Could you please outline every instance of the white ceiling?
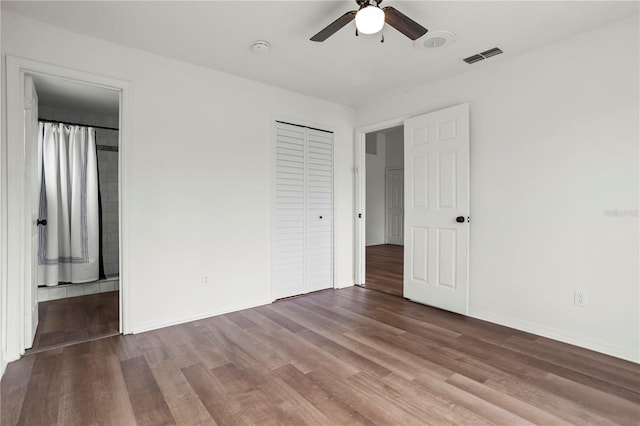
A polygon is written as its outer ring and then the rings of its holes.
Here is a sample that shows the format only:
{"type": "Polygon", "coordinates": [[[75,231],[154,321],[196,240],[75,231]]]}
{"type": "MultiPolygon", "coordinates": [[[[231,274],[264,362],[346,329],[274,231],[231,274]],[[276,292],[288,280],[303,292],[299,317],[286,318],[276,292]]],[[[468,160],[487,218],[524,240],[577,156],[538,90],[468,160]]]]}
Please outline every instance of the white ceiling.
{"type": "Polygon", "coordinates": [[[3,9],[84,34],[245,77],[343,104],[357,106],[405,90],[475,68],[484,67],[512,56],[640,12],[638,1],[408,1],[384,0],[382,6],[393,6],[432,31],[445,30],[457,34],[456,43],[438,50],[421,51],[414,48],[410,40],[388,26],[384,28],[385,44],[380,44],[378,36],[355,36],[353,22],[323,43],[310,42],[309,38],[343,13],[356,8],[355,1],[71,1],[1,1],[3,9]],[[496,46],[503,48],[504,54],[469,66],[460,59],[496,46]],[[260,39],[269,41],[273,49],[266,55],[254,55],[249,48],[251,42],[260,39]]]}

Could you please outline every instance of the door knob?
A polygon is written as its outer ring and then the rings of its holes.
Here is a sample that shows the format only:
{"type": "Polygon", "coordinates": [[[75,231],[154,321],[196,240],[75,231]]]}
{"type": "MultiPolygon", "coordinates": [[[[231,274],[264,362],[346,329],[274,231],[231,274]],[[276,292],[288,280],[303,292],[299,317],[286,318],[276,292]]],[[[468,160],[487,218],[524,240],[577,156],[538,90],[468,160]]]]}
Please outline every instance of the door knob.
{"type": "Polygon", "coordinates": [[[45,219],[42,220],[38,219],[37,222],[37,226],[46,226],[47,224],[47,220],[45,219]]]}
{"type": "Polygon", "coordinates": [[[465,221],[465,220],[464,216],[459,216],[456,218],[456,222],[459,223],[464,223],[465,221]]]}

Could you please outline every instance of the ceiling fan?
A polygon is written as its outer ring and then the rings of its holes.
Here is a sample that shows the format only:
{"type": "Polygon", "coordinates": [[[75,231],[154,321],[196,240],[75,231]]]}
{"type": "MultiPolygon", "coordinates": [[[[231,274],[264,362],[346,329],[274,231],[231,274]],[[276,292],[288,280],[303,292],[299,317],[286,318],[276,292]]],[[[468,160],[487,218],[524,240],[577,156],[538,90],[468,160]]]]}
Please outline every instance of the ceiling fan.
{"type": "MultiPolygon", "coordinates": [[[[416,40],[427,32],[428,30],[391,6],[380,8],[380,4],[383,0],[355,0],[360,9],[347,12],[319,32],[310,39],[311,41],[322,42],[324,41],[343,27],[355,19],[356,23],[356,35],[363,34],[374,34],[382,30],[385,22],[412,40],[416,40]]],[[[381,41],[384,42],[384,36],[381,41]]]]}

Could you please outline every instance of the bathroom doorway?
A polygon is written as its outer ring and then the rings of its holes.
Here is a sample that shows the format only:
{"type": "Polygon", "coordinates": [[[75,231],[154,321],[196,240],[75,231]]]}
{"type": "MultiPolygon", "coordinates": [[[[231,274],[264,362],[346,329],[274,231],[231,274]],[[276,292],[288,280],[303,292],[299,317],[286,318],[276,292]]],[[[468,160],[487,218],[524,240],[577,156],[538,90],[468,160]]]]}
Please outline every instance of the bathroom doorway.
{"type": "MultiPolygon", "coordinates": [[[[31,99],[25,125],[26,144],[36,144],[31,175],[38,178],[32,182],[33,206],[38,215],[33,259],[37,310],[33,315],[31,351],[37,351],[117,334],[120,330],[119,299],[119,123],[120,95],[118,91],[40,74],[26,74],[25,79],[25,92],[31,99]]],[[[29,348],[29,338],[24,349],[29,348]]]]}

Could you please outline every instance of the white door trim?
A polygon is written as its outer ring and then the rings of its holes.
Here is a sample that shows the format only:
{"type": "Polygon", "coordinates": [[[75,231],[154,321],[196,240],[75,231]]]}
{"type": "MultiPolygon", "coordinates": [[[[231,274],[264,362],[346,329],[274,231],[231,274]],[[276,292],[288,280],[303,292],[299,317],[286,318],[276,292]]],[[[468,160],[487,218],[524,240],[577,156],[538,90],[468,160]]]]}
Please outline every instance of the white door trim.
{"type": "Polygon", "coordinates": [[[354,172],[355,180],[355,199],[354,224],[355,270],[354,283],[357,285],[364,285],[366,274],[365,244],[366,228],[366,214],[365,216],[366,205],[366,134],[398,126],[403,125],[408,116],[404,116],[389,120],[355,128],[355,154],[354,152],[355,164],[354,172]]]}
{"type": "Polygon", "coordinates": [[[129,274],[127,257],[130,245],[128,236],[129,212],[129,195],[128,184],[131,173],[130,154],[132,150],[132,84],[126,81],[15,56],[7,55],[6,59],[7,103],[7,119],[5,123],[7,130],[7,161],[2,163],[0,167],[6,164],[7,188],[6,211],[6,223],[12,224],[7,230],[7,249],[3,251],[3,263],[6,262],[6,275],[2,275],[2,307],[3,339],[2,346],[5,361],[9,362],[18,359],[25,351],[25,323],[25,271],[33,260],[30,253],[31,240],[24,238],[24,232],[34,225],[28,221],[30,202],[24,195],[32,180],[24,172],[25,157],[23,132],[24,128],[24,74],[37,74],[72,80],[79,83],[120,91],[119,126],[119,190],[120,288],[120,333],[131,334],[128,278],[129,274]]]}

